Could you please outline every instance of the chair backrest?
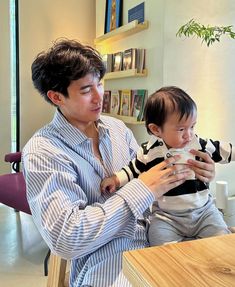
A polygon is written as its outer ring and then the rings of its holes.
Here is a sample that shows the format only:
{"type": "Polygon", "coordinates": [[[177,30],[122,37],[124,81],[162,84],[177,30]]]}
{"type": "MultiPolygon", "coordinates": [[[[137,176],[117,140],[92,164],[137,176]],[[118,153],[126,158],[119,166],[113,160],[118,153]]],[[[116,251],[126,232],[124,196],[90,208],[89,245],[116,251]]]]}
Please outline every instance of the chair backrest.
{"type": "Polygon", "coordinates": [[[31,213],[26,196],[26,186],[24,178],[22,172],[17,172],[19,173],[15,173],[0,175],[0,202],[19,211],[25,212],[26,213],[31,214],[31,213]]]}
{"type": "Polygon", "coordinates": [[[5,157],[5,161],[11,163],[14,170],[19,172],[0,175],[0,202],[19,211],[25,212],[26,213],[31,214],[31,213],[26,196],[26,186],[24,178],[22,172],[20,172],[18,168],[21,160],[21,152],[17,152],[15,153],[11,153],[6,155],[5,157]]]}
{"type": "MultiPolygon", "coordinates": [[[[27,201],[26,194],[26,186],[24,178],[22,172],[19,171],[19,165],[21,161],[21,152],[17,152],[5,155],[5,161],[11,163],[14,171],[17,172],[1,175],[0,176],[0,202],[17,210],[22,211],[26,213],[31,214],[31,212],[27,201]]],[[[58,256],[51,254],[50,257],[50,261],[47,285],[47,287],[60,287],[69,286],[68,280],[68,276],[66,276],[66,267],[67,261],[58,256]]]]}

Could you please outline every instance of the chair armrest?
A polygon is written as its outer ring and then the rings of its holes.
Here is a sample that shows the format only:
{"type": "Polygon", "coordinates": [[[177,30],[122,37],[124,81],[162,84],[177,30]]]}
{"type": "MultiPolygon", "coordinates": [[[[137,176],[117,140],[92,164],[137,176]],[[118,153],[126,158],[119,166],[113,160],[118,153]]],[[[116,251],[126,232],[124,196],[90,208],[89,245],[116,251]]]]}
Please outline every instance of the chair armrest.
{"type": "Polygon", "coordinates": [[[13,152],[15,153],[10,153],[5,155],[5,162],[10,162],[12,166],[12,168],[15,172],[19,172],[20,170],[21,154],[21,152],[13,152]]]}
{"type": "Polygon", "coordinates": [[[9,163],[16,162],[21,162],[21,152],[13,152],[15,153],[10,153],[5,155],[5,162],[11,162],[9,163]]]}

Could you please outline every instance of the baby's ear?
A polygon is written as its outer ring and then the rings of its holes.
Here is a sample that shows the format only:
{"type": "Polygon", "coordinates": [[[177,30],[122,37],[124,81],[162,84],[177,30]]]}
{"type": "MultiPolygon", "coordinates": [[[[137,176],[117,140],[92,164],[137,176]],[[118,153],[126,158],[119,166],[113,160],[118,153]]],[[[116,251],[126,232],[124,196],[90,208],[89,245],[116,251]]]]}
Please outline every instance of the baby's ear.
{"type": "Polygon", "coordinates": [[[148,126],[149,129],[153,135],[160,137],[161,133],[161,128],[155,124],[154,123],[150,123],[148,126]]]}

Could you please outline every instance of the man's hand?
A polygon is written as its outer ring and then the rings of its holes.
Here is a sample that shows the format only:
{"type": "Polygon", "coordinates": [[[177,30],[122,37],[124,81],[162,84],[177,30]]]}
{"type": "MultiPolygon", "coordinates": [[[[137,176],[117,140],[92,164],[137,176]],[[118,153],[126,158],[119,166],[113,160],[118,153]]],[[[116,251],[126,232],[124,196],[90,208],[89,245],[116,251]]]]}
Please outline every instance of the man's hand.
{"type": "Polygon", "coordinates": [[[156,199],[160,197],[173,188],[177,187],[184,182],[186,177],[190,175],[190,169],[185,165],[174,165],[174,163],[181,157],[177,155],[167,159],[153,167],[146,172],[142,173],[139,178],[154,194],[156,199]]]}
{"type": "Polygon", "coordinates": [[[203,182],[207,183],[213,180],[215,176],[215,163],[207,153],[191,149],[190,152],[194,155],[202,159],[202,161],[195,160],[189,159],[187,162],[191,169],[195,172],[196,178],[197,178],[203,182]]]}

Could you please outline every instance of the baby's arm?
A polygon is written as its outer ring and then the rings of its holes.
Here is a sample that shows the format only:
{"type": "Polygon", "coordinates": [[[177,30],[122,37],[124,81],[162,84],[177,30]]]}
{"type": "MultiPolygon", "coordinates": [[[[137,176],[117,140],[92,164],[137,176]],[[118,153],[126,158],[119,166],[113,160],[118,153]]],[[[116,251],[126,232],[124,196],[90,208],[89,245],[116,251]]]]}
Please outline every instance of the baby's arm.
{"type": "Polygon", "coordinates": [[[101,192],[105,192],[107,190],[111,193],[115,192],[119,187],[120,186],[120,182],[117,176],[115,175],[113,175],[113,176],[105,178],[101,183],[101,192]]]}
{"type": "MultiPolygon", "coordinates": [[[[119,171],[110,177],[105,178],[101,183],[101,192],[103,192],[108,191],[112,193],[116,191],[118,188],[123,186],[127,183],[132,179],[138,177],[139,174],[141,173],[136,166],[136,164],[137,158],[134,158],[133,160],[129,162],[129,165],[125,166],[119,171]]],[[[141,151],[137,152],[141,155],[142,155],[142,152],[141,151]]]]}

